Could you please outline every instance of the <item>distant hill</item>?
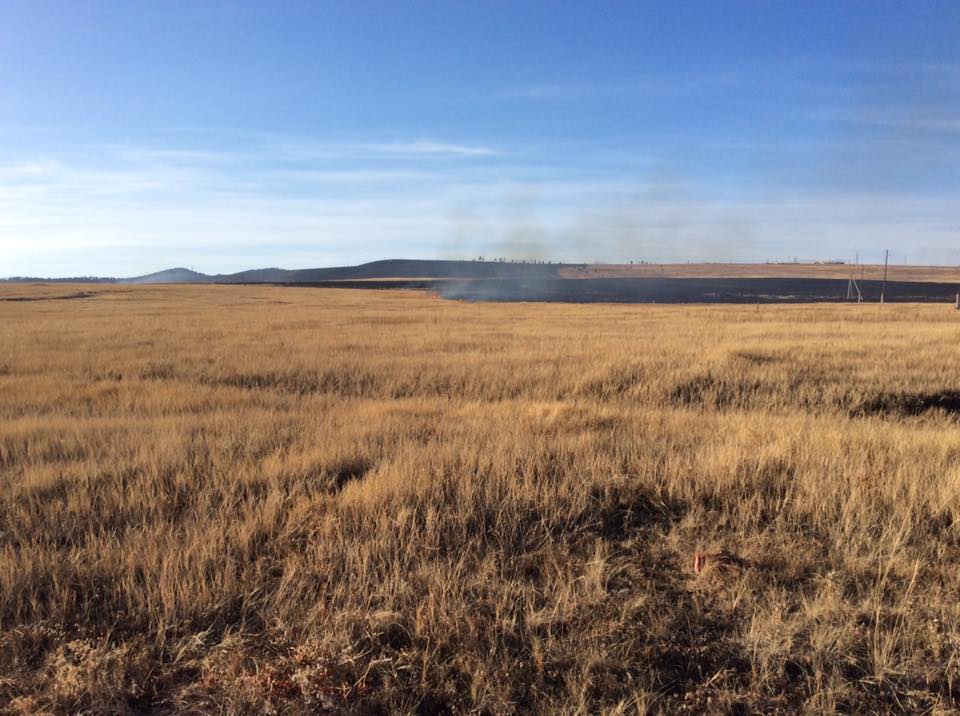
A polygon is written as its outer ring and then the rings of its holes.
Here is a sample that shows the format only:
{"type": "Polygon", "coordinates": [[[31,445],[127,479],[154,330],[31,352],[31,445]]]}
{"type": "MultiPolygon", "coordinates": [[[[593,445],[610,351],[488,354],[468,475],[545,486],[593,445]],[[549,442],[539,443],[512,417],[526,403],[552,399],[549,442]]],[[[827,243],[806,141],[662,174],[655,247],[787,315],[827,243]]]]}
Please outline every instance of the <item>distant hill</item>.
{"type": "Polygon", "coordinates": [[[220,274],[209,277],[209,280],[218,283],[242,283],[281,282],[290,280],[288,277],[293,271],[277,268],[264,268],[244,271],[232,274],[220,274]]]}
{"type": "Polygon", "coordinates": [[[353,280],[395,278],[522,278],[557,276],[561,268],[572,268],[577,265],[570,264],[522,263],[479,261],[388,259],[352,266],[296,270],[264,269],[210,277],[213,281],[222,283],[275,282],[289,283],[340,280],[353,280]]]}
{"type": "Polygon", "coordinates": [[[213,277],[181,267],[177,267],[141,276],[123,279],[119,280],[125,283],[143,284],[164,283],[184,283],[209,282],[213,277]]]}
{"type": "Polygon", "coordinates": [[[7,280],[14,282],[61,282],[149,284],[162,283],[291,283],[326,281],[407,278],[427,279],[434,278],[533,278],[558,276],[561,269],[582,269],[583,264],[558,264],[487,261],[388,259],[351,266],[290,270],[278,268],[255,269],[229,274],[205,274],[182,267],[172,268],[145,275],[125,278],[103,277],[80,277],[56,279],[36,277],[13,277],[7,280]]]}

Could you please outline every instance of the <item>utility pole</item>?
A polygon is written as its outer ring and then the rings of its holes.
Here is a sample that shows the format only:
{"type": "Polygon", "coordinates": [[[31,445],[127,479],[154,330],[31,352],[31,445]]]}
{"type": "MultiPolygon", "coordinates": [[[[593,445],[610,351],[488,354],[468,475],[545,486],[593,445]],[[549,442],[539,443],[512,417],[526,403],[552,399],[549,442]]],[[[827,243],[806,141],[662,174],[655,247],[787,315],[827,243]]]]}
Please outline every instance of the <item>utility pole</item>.
{"type": "Polygon", "coordinates": [[[889,254],[889,250],[885,250],[885,254],[884,271],[883,278],[881,295],[880,302],[884,304],[885,298],[885,289],[887,278],[887,270],[889,254]]]}

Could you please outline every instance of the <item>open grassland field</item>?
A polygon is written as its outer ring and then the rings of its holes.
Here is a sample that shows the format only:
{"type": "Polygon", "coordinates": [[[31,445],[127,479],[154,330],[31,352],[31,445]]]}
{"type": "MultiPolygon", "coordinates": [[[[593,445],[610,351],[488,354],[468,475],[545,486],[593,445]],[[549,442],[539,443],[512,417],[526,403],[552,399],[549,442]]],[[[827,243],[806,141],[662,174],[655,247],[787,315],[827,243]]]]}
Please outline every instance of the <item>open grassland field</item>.
{"type": "Polygon", "coordinates": [[[39,299],[0,302],[0,704],[5,713],[509,713],[950,712],[960,704],[960,314],[946,305],[664,306],[456,303],[416,292],[218,286],[98,287],[0,287],[0,296],[39,299]]]}

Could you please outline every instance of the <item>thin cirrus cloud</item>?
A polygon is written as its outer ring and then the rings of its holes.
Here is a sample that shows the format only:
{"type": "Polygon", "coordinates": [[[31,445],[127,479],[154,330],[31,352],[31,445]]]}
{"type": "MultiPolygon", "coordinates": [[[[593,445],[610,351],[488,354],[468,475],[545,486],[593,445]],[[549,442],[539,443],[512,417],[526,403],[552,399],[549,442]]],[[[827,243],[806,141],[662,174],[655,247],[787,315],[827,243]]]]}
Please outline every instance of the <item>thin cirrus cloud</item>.
{"type": "Polygon", "coordinates": [[[242,148],[192,149],[126,144],[96,144],[71,148],[55,156],[25,158],[0,166],[0,206],[25,196],[60,195],[65,199],[75,196],[128,196],[134,194],[158,194],[205,190],[222,194],[254,189],[268,193],[313,184],[351,184],[424,181],[438,176],[429,166],[429,158],[465,159],[501,156],[501,151],[485,146],[449,143],[432,140],[380,143],[314,143],[292,139],[265,142],[249,141],[242,148]]]}
{"type": "Polygon", "coordinates": [[[833,115],[833,119],[849,124],[908,131],[912,133],[955,133],[960,132],[960,113],[954,114],[948,114],[937,108],[917,110],[912,113],[895,114],[883,109],[870,111],[866,110],[850,112],[840,112],[833,115]]]}
{"type": "Polygon", "coordinates": [[[448,142],[425,138],[410,140],[322,142],[293,137],[254,134],[246,139],[249,152],[276,160],[306,161],[325,160],[394,160],[413,159],[423,160],[436,159],[463,159],[497,157],[506,154],[499,148],[486,145],[448,142]]]}
{"type": "Polygon", "coordinates": [[[408,142],[400,142],[365,144],[355,145],[359,148],[374,154],[378,153],[387,155],[430,156],[473,157],[498,156],[502,154],[500,150],[488,146],[457,144],[422,139],[408,142]]]}
{"type": "Polygon", "coordinates": [[[695,77],[659,77],[617,82],[552,82],[525,84],[500,90],[492,94],[493,100],[558,101],[589,101],[622,97],[646,97],[667,98],[721,91],[739,84],[740,79],[730,74],[717,74],[695,77]]]}

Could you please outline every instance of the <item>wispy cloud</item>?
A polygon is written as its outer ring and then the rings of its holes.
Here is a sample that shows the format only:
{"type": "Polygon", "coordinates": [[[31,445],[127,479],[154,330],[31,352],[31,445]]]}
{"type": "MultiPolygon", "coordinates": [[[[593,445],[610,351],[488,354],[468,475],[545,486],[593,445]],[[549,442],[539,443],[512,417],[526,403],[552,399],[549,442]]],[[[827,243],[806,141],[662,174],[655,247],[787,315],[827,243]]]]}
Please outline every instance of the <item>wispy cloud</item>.
{"type": "Polygon", "coordinates": [[[506,88],[493,94],[493,98],[499,100],[555,101],[595,100],[602,98],[672,97],[721,91],[743,82],[745,78],[730,74],[717,74],[677,77],[664,76],[634,79],[615,82],[550,82],[526,84],[506,88]]]}
{"type": "Polygon", "coordinates": [[[254,136],[244,143],[248,151],[260,155],[271,154],[273,158],[295,161],[342,160],[401,160],[458,159],[467,160],[505,156],[506,152],[502,149],[485,144],[460,143],[431,138],[395,139],[368,141],[318,141],[304,138],[270,135],[254,136]]]}
{"type": "Polygon", "coordinates": [[[202,163],[213,163],[227,161],[235,158],[235,154],[221,151],[175,148],[161,148],[149,146],[126,144],[113,145],[107,144],[100,147],[102,151],[112,154],[118,158],[132,162],[180,164],[196,165],[202,163]]]}
{"type": "Polygon", "coordinates": [[[938,133],[944,132],[949,133],[960,132],[960,111],[954,114],[945,114],[942,108],[931,108],[924,111],[916,110],[910,113],[888,109],[845,111],[834,112],[830,115],[830,119],[856,125],[903,130],[913,133],[929,132],[938,133]]]}
{"type": "Polygon", "coordinates": [[[455,144],[426,139],[420,139],[412,141],[363,144],[354,145],[365,152],[378,153],[390,155],[428,156],[480,157],[502,155],[501,151],[493,147],[478,145],[455,144]]]}

